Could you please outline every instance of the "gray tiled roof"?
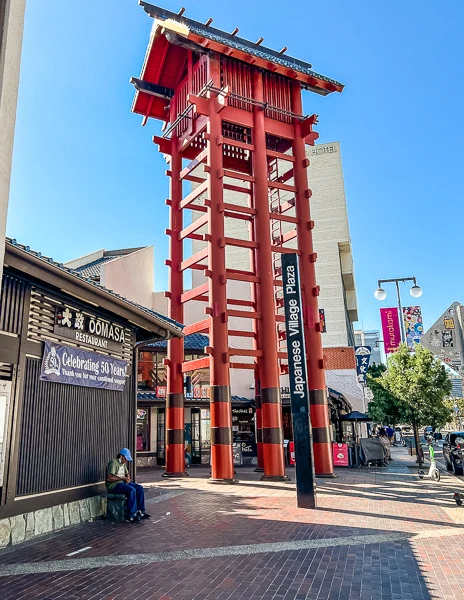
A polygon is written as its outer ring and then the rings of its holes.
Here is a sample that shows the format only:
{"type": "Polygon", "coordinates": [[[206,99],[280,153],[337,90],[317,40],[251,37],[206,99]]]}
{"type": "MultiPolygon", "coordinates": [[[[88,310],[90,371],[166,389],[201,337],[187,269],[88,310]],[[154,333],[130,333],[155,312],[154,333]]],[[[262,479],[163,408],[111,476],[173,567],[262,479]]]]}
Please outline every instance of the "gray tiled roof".
{"type": "Polygon", "coordinates": [[[161,323],[169,324],[169,328],[177,330],[179,335],[182,335],[182,331],[183,325],[167,317],[136,303],[101,285],[92,279],[83,275],[74,269],[70,269],[63,264],[56,261],[52,258],[43,256],[41,253],[33,250],[28,246],[20,244],[14,239],[10,238],[6,238],[6,246],[10,245],[25,252],[47,264],[75,277],[79,280],[87,283],[115,298],[123,301],[130,307],[134,308],[142,312],[151,317],[154,317],[161,323]]]}
{"type": "MultiPolygon", "coordinates": [[[[171,19],[187,26],[194,33],[205,38],[228,46],[279,65],[316,78],[323,81],[339,86],[344,86],[340,82],[315,72],[310,64],[295,58],[280,53],[274,50],[262,46],[240,37],[232,35],[226,32],[179,15],[163,8],[153,5],[143,0],[139,0],[139,3],[149,15],[155,18],[167,19],[171,19]]],[[[311,87],[313,91],[324,95],[330,93],[326,90],[311,87]]]]}
{"type": "Polygon", "coordinates": [[[95,278],[99,278],[101,273],[101,265],[116,258],[115,256],[104,256],[91,262],[80,266],[75,268],[74,270],[84,277],[95,278]]]}
{"type": "MultiPolygon", "coordinates": [[[[204,348],[209,345],[209,340],[208,336],[198,333],[195,333],[184,336],[184,351],[191,351],[204,352],[204,348]]],[[[144,348],[159,349],[167,349],[167,340],[161,340],[159,341],[153,342],[143,346],[144,348]]]]}
{"type": "MultiPolygon", "coordinates": [[[[157,400],[161,400],[165,401],[166,397],[158,398],[157,394],[153,391],[139,391],[137,394],[137,399],[140,400],[150,401],[157,400]]],[[[232,396],[231,399],[233,403],[243,403],[252,404],[253,400],[249,398],[237,396],[232,396]]],[[[210,403],[209,398],[190,398],[186,397],[186,400],[190,402],[194,401],[200,403],[210,403]]]]}

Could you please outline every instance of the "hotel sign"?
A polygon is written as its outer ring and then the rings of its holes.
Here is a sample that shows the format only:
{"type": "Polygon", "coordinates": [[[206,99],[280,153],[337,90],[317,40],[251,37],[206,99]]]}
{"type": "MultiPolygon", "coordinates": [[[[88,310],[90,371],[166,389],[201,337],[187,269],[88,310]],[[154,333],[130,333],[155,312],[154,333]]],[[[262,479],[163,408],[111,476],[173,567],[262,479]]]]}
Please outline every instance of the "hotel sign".
{"type": "Polygon", "coordinates": [[[80,311],[67,308],[57,307],[55,313],[54,333],[61,338],[68,338],[78,343],[82,343],[99,349],[113,351],[120,351],[122,346],[126,340],[126,332],[124,328],[109,321],[85,314],[80,311]]]}

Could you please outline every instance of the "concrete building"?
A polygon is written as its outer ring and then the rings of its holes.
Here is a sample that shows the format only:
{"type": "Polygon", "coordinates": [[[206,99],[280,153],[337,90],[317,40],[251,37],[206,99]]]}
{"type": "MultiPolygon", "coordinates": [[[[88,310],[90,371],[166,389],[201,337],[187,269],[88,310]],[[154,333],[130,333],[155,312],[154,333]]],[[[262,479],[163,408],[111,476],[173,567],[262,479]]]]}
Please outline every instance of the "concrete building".
{"type": "Polygon", "coordinates": [[[0,5],[0,281],[2,277],[7,214],[9,197],[11,168],[15,126],[17,101],[19,82],[23,32],[25,5],[25,0],[1,0],[0,5]]]}
{"type": "Polygon", "coordinates": [[[382,355],[381,348],[381,344],[380,331],[376,330],[367,331],[363,330],[355,330],[354,334],[355,336],[355,345],[358,346],[365,345],[371,347],[371,354],[369,364],[370,367],[373,364],[380,364],[384,362],[382,355]]]}
{"type": "Polygon", "coordinates": [[[68,262],[65,266],[76,271],[82,276],[90,279],[147,308],[152,309],[154,304],[154,251],[153,246],[107,251],[103,249],[68,262]]]}

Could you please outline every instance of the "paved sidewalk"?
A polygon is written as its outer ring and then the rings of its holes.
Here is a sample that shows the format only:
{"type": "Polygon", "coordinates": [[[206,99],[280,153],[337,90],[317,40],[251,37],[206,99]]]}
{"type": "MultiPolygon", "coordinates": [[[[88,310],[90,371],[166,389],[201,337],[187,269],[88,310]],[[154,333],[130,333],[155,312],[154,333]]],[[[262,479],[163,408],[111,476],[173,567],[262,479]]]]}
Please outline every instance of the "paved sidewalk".
{"type": "Polygon", "coordinates": [[[453,501],[454,490],[464,491],[463,482],[444,473],[439,484],[418,480],[414,464],[403,448],[393,449],[394,460],[388,468],[337,470],[338,478],[318,480],[318,511],[296,509],[295,483],[263,483],[252,470],[238,469],[239,484],[232,486],[211,486],[206,469],[191,469],[189,479],[161,480],[161,471],[144,472],[138,478],[146,487],[147,507],[153,518],[138,525],[115,525],[102,521],[82,525],[0,552],[0,596],[1,600],[22,599],[71,599],[236,600],[240,599],[291,600],[315,599],[326,600],[423,600],[433,598],[456,600],[464,597],[464,561],[463,556],[464,508],[458,508],[453,501]]]}

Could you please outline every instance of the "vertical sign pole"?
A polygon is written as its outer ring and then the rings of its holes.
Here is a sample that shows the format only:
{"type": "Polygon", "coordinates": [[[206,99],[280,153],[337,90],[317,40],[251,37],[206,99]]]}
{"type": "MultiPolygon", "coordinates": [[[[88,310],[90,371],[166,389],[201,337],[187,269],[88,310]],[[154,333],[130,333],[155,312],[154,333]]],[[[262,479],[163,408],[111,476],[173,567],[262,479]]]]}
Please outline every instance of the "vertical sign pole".
{"type": "Polygon", "coordinates": [[[309,396],[304,331],[303,327],[301,293],[300,287],[297,254],[282,254],[282,270],[286,329],[292,417],[295,453],[295,464],[297,499],[297,505],[301,508],[316,509],[315,477],[311,426],[309,408],[309,396]]]}

